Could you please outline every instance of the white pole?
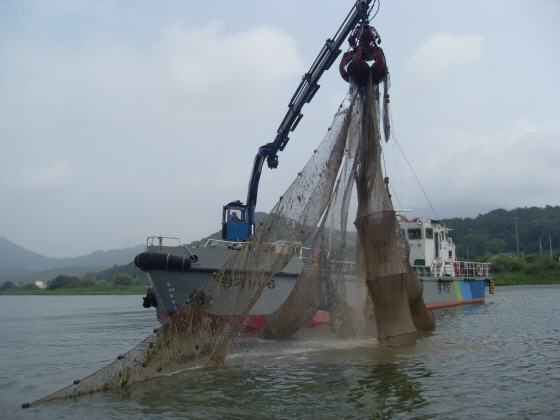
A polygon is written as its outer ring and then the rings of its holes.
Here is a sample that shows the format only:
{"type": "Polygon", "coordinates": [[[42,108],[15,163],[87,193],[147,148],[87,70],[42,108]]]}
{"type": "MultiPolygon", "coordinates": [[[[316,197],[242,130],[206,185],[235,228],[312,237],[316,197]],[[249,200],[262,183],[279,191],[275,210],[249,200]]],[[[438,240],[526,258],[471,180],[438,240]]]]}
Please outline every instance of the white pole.
{"type": "Polygon", "coordinates": [[[518,232],[517,219],[516,212],[514,213],[515,217],[515,227],[516,233],[517,251],[517,257],[519,257],[519,241],[518,232]]]}

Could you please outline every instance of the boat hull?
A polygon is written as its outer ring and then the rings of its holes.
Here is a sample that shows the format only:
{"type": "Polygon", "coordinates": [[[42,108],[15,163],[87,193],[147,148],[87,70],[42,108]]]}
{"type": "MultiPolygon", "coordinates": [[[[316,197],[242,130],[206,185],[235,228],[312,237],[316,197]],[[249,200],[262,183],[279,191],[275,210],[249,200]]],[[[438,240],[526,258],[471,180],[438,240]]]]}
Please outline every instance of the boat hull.
{"type": "MultiPolygon", "coordinates": [[[[236,251],[231,249],[200,248],[196,250],[198,262],[191,265],[190,270],[173,270],[152,267],[146,271],[151,284],[151,291],[155,297],[157,318],[162,323],[175,313],[196,291],[202,289],[213,273],[217,271],[236,251]]],[[[419,278],[423,284],[423,297],[428,308],[437,309],[467,304],[483,303],[485,298],[485,290],[491,279],[484,277],[453,277],[449,276],[439,277],[424,276],[419,278]]],[[[253,306],[245,323],[246,328],[253,330],[262,328],[269,314],[277,310],[289,295],[295,285],[298,276],[303,266],[303,262],[294,256],[285,269],[273,277],[254,306],[253,306]]],[[[366,293],[364,288],[356,288],[356,281],[349,277],[346,282],[347,298],[349,306],[353,308],[359,300],[358,293],[366,293]]],[[[308,325],[329,322],[328,312],[318,311],[308,325]]],[[[182,249],[167,249],[174,254],[180,254],[182,249]]],[[[225,317],[239,314],[223,313],[225,317]]]]}
{"type": "Polygon", "coordinates": [[[452,277],[428,278],[421,278],[423,285],[423,295],[426,306],[430,309],[438,309],[460,305],[471,304],[484,303],[486,289],[491,279],[484,277],[474,277],[470,278],[452,277]]]}

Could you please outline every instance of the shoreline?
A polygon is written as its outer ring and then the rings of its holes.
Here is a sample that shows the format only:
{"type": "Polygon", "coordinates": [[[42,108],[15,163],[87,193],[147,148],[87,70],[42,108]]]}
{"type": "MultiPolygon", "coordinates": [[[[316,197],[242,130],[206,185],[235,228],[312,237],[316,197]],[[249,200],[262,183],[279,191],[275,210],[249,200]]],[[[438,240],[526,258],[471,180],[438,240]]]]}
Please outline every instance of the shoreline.
{"type": "MultiPolygon", "coordinates": [[[[54,295],[145,295],[149,286],[147,285],[136,285],[136,286],[112,288],[98,288],[94,287],[82,288],[64,288],[52,290],[37,289],[27,290],[23,290],[15,288],[6,290],[0,293],[0,295],[8,295],[12,296],[27,295],[47,296],[54,295]]],[[[539,278],[533,278],[525,276],[515,275],[511,273],[506,273],[495,276],[496,283],[496,287],[519,286],[532,286],[543,285],[560,284],[560,278],[551,277],[539,278]]]]}
{"type": "Polygon", "coordinates": [[[73,288],[49,290],[40,289],[26,290],[10,289],[3,291],[0,295],[8,295],[12,296],[25,295],[36,295],[40,296],[61,295],[145,295],[149,286],[145,285],[140,286],[124,287],[110,289],[87,290],[90,289],[95,289],[94,287],[90,288],[73,288]]]}

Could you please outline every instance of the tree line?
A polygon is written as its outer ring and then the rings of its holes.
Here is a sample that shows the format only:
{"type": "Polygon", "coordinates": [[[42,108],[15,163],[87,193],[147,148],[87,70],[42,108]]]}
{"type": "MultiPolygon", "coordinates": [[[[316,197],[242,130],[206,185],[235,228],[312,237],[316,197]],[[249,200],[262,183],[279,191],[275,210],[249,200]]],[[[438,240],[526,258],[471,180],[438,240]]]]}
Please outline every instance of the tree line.
{"type": "Polygon", "coordinates": [[[490,255],[505,254],[520,256],[527,254],[543,255],[550,259],[550,249],[552,244],[552,259],[557,261],[560,256],[560,206],[547,206],[543,208],[537,207],[528,207],[511,210],[498,209],[474,218],[459,218],[443,219],[447,227],[451,228],[449,235],[454,241],[458,257],[465,259],[473,259],[490,255]]]}
{"type": "MultiPolygon", "coordinates": [[[[148,285],[147,279],[139,278],[135,278],[127,273],[119,273],[106,281],[101,282],[89,277],[84,278],[77,276],[60,275],[52,279],[47,282],[44,289],[48,291],[53,291],[59,289],[82,289],[95,288],[100,286],[106,287],[124,288],[133,286],[148,285]]],[[[17,285],[10,281],[5,281],[0,287],[0,294],[10,290],[14,291],[16,290],[27,291],[41,289],[34,283],[22,283],[17,285]]]]}
{"type": "Polygon", "coordinates": [[[501,254],[491,260],[491,272],[497,279],[501,279],[507,274],[516,276],[516,278],[527,277],[534,279],[539,283],[560,283],[560,263],[556,260],[552,260],[548,257],[535,254],[527,254],[522,259],[501,254]]]}
{"type": "MultiPolygon", "coordinates": [[[[542,254],[550,257],[550,244],[552,244],[552,259],[558,260],[560,256],[560,206],[546,206],[542,207],[527,207],[510,210],[498,209],[474,218],[456,218],[442,219],[446,226],[450,228],[449,236],[454,240],[458,257],[462,259],[481,260],[485,257],[501,254],[509,254],[517,256],[519,247],[519,256],[530,254],[542,254]]],[[[208,239],[221,239],[221,234],[220,230],[200,240],[191,242],[188,246],[192,247],[203,246],[208,239]]],[[[355,259],[355,247],[349,247],[346,257],[350,259],[355,259]]],[[[266,218],[266,213],[257,212],[256,217],[258,221],[266,218]]],[[[309,246],[313,239],[312,237],[304,246],[309,246]]],[[[349,236],[348,244],[353,242],[349,236]]],[[[348,235],[356,234],[348,231],[348,235]]]]}

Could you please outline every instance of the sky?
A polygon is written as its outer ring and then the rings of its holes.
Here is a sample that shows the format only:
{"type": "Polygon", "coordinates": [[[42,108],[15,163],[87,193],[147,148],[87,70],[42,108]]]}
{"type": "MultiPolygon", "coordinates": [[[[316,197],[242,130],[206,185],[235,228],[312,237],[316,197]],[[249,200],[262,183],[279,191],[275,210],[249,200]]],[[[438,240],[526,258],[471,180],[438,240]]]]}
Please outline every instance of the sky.
{"type": "MultiPolygon", "coordinates": [[[[73,0],[0,0],[0,235],[22,247],[49,257],[72,257],[143,244],[150,235],[179,236],[185,244],[220,230],[222,205],[235,200],[245,201],[252,162],[259,147],[273,140],[296,87],[317,56],[327,38],[333,37],[354,3],[350,0],[134,0],[73,0]]],[[[372,24],[379,31],[390,72],[393,139],[384,146],[384,157],[397,207],[436,210],[425,217],[472,217],[496,208],[560,205],[560,2],[553,0],[382,0],[372,24]]],[[[325,134],[348,90],[335,65],[321,78],[319,92],[303,110],[304,118],[293,133],[276,170],[263,169],[256,210],[268,212],[303,167],[325,134]]]]}

